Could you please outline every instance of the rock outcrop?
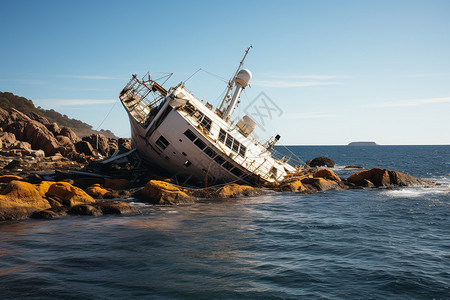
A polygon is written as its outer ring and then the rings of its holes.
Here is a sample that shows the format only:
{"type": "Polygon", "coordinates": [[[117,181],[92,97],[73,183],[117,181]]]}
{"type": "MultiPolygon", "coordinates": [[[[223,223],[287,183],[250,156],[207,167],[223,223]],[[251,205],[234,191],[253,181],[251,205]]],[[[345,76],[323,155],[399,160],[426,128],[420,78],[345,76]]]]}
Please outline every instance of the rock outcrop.
{"type": "Polygon", "coordinates": [[[74,186],[67,182],[56,182],[50,186],[46,195],[52,196],[60,198],[65,206],[72,207],[81,204],[86,204],[95,203],[95,200],[84,191],[81,189],[74,186]]]}
{"type": "Polygon", "coordinates": [[[407,174],[396,171],[386,169],[374,168],[373,169],[361,171],[354,174],[347,178],[347,181],[354,184],[358,186],[370,186],[370,182],[376,187],[385,187],[406,186],[427,185],[431,184],[431,182],[421,179],[412,176],[407,174]]]}
{"type": "Polygon", "coordinates": [[[311,167],[326,167],[333,168],[335,165],[334,161],[331,159],[327,157],[318,157],[305,163],[311,167]]]}
{"type": "Polygon", "coordinates": [[[51,207],[48,201],[42,198],[35,186],[29,183],[22,181],[13,180],[9,182],[5,188],[2,191],[0,195],[0,220],[18,220],[27,218],[34,212],[47,209],[51,207]]]}
{"type": "Polygon", "coordinates": [[[140,192],[138,195],[140,198],[145,200],[151,203],[158,204],[175,204],[188,203],[193,202],[194,198],[188,194],[186,189],[182,189],[175,186],[169,183],[163,181],[155,180],[150,180],[140,192]]]}

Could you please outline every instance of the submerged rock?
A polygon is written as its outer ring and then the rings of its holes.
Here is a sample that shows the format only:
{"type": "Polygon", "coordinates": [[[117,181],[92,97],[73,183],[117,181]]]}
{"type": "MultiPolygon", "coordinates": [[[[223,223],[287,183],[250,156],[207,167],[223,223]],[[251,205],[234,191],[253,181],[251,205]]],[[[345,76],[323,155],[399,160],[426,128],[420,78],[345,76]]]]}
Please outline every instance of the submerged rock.
{"type": "Polygon", "coordinates": [[[103,202],[99,202],[94,205],[101,210],[103,214],[125,214],[138,213],[142,212],[138,209],[126,203],[118,201],[107,201],[103,202]]]}
{"type": "Polygon", "coordinates": [[[96,207],[88,204],[78,204],[80,205],[76,205],[70,208],[67,212],[70,215],[84,215],[95,216],[102,215],[102,211],[96,207]]]}
{"type": "Polygon", "coordinates": [[[325,166],[331,168],[333,168],[335,165],[334,161],[331,159],[327,157],[318,157],[313,159],[305,163],[311,167],[321,167],[325,166]]]}

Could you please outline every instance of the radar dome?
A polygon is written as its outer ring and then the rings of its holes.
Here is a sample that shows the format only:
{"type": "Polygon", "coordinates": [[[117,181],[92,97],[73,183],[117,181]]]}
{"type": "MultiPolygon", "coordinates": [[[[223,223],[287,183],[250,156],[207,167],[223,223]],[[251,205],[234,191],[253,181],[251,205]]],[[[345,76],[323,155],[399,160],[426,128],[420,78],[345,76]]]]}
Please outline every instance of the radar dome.
{"type": "Polygon", "coordinates": [[[243,69],[239,71],[236,77],[235,81],[239,84],[244,88],[248,85],[251,79],[252,75],[252,73],[247,69],[243,69]]]}

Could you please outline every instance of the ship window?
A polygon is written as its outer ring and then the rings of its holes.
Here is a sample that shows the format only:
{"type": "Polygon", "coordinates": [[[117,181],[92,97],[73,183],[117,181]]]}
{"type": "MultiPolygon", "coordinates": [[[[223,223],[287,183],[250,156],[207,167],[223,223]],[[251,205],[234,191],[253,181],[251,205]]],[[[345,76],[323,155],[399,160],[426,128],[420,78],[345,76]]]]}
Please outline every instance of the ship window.
{"type": "Polygon", "coordinates": [[[216,152],[211,149],[212,148],[207,147],[204,151],[206,154],[212,158],[214,158],[216,156],[216,152]]]}
{"type": "Polygon", "coordinates": [[[246,147],[242,145],[241,144],[239,151],[239,155],[243,157],[245,157],[246,151],[246,147]]]}
{"type": "Polygon", "coordinates": [[[202,150],[206,147],[206,145],[201,139],[197,139],[194,143],[196,146],[202,150]]]}
{"type": "Polygon", "coordinates": [[[227,169],[228,170],[230,170],[234,167],[233,166],[230,162],[226,161],[223,165],[223,167],[227,169]]]}
{"type": "Polygon", "coordinates": [[[221,165],[221,164],[225,162],[225,160],[219,155],[217,156],[216,156],[214,160],[219,164],[221,165]]]}
{"type": "Polygon", "coordinates": [[[211,128],[211,124],[212,122],[209,118],[205,116],[201,122],[200,123],[200,124],[203,128],[205,131],[209,132],[211,128]]]}
{"type": "Polygon", "coordinates": [[[164,150],[165,150],[170,143],[162,136],[160,136],[158,140],[155,142],[157,143],[155,143],[158,148],[163,151],[164,150]]]}
{"type": "Polygon", "coordinates": [[[272,174],[276,176],[277,174],[278,169],[274,167],[272,167],[270,171],[272,174]]]}
{"type": "Polygon", "coordinates": [[[223,143],[224,143],[226,136],[226,132],[222,129],[220,129],[219,136],[219,141],[223,143]]]}
{"type": "Polygon", "coordinates": [[[243,171],[239,170],[241,169],[235,168],[231,170],[231,174],[232,173],[237,176],[241,176],[243,173],[243,171]]]}
{"type": "Polygon", "coordinates": [[[194,106],[189,103],[187,103],[184,107],[184,109],[188,114],[192,116],[195,112],[196,110],[194,106]]]}
{"type": "Polygon", "coordinates": [[[199,111],[195,111],[194,115],[192,116],[194,117],[198,120],[196,121],[200,123],[204,115],[199,111]]]}
{"type": "Polygon", "coordinates": [[[239,147],[240,143],[238,141],[234,140],[233,146],[232,149],[233,151],[238,152],[239,147]]]}
{"type": "Polygon", "coordinates": [[[228,134],[226,141],[226,143],[225,143],[227,147],[231,149],[233,142],[233,137],[229,135],[228,134]]]}
{"type": "Polygon", "coordinates": [[[190,130],[189,129],[185,131],[184,134],[187,137],[192,141],[194,141],[196,139],[196,135],[190,130]]]}
{"type": "Polygon", "coordinates": [[[185,161],[184,165],[186,168],[190,166],[192,163],[192,161],[191,163],[188,159],[187,161],[185,161]]]}

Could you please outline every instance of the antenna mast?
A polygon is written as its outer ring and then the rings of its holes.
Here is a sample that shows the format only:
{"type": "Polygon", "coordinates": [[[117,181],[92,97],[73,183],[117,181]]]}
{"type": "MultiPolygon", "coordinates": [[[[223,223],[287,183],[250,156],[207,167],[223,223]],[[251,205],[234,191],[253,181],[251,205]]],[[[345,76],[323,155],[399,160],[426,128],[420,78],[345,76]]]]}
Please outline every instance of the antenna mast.
{"type": "Polygon", "coordinates": [[[245,52],[244,56],[239,65],[233,77],[228,83],[228,88],[224,98],[222,101],[218,111],[219,111],[220,114],[223,115],[225,110],[225,105],[228,104],[231,100],[229,93],[230,95],[230,93],[233,88],[233,84],[235,80],[237,75],[240,70],[249,51],[252,47],[252,45],[250,45],[245,52]]]}

